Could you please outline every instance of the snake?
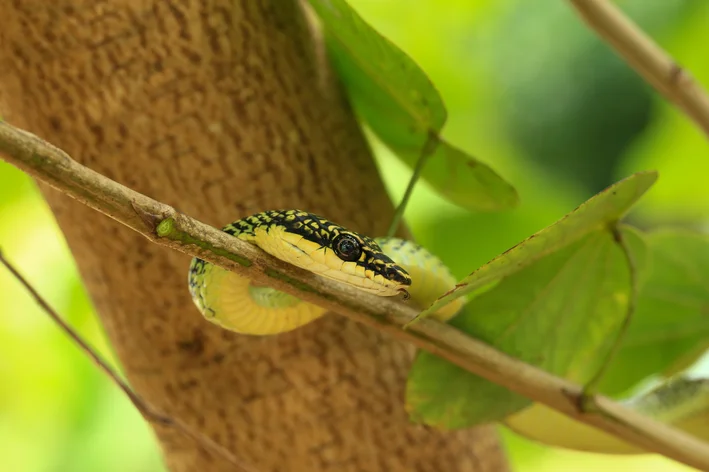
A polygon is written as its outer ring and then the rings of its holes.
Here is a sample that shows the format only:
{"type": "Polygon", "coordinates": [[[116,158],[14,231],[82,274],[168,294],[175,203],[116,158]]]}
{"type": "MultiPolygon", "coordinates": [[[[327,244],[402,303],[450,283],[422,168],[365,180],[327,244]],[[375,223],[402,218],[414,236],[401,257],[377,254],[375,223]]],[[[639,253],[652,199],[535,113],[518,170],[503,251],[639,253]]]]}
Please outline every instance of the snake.
{"type": "MultiPolygon", "coordinates": [[[[295,266],[366,292],[385,297],[402,295],[412,301],[417,307],[424,308],[455,285],[456,280],[449,269],[439,258],[423,247],[411,241],[394,237],[372,238],[347,229],[320,216],[303,210],[288,209],[265,211],[237,220],[221,228],[226,233],[255,245],[267,253],[295,266]]],[[[326,310],[281,291],[252,283],[250,279],[231,272],[198,258],[192,258],[188,275],[188,285],[193,302],[205,319],[226,329],[240,334],[261,336],[281,334],[297,329],[326,315],[326,310]]],[[[435,313],[431,316],[445,322],[457,313],[466,301],[460,299],[435,313]]]]}
{"type": "MultiPolygon", "coordinates": [[[[448,267],[437,256],[414,242],[394,237],[371,238],[345,228],[313,213],[294,209],[261,212],[233,222],[221,229],[226,233],[255,245],[267,253],[295,266],[366,292],[382,296],[406,295],[418,308],[425,308],[455,285],[456,281],[448,267]]],[[[273,288],[254,284],[250,279],[226,270],[199,258],[192,258],[188,275],[188,285],[193,302],[205,319],[223,328],[243,335],[266,336],[290,332],[313,322],[327,314],[325,309],[273,288]]],[[[610,454],[640,454],[645,452],[616,437],[569,418],[540,404],[534,404],[499,421],[517,433],[539,443],[568,449],[610,454]]],[[[624,402],[627,407],[655,419],[663,421],[705,440],[709,439],[709,380],[680,380],[661,385],[654,391],[624,402]]],[[[446,322],[460,312],[467,300],[460,298],[431,315],[439,320],[446,322]]]]}

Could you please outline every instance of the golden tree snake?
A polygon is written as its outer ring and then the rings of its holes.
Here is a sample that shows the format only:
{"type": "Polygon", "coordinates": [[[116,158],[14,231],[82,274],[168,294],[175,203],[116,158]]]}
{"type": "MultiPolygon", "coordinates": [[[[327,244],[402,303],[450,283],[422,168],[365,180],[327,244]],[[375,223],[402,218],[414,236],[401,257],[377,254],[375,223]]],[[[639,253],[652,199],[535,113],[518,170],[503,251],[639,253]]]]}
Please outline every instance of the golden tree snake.
{"type": "MultiPolygon", "coordinates": [[[[410,241],[397,238],[371,238],[349,230],[322,217],[305,211],[291,209],[262,212],[233,222],[223,228],[224,232],[255,245],[264,251],[286,262],[319,275],[380,296],[404,295],[423,309],[455,285],[456,280],[444,263],[425,248],[410,241]]],[[[246,335],[274,335],[295,330],[325,315],[324,309],[269,287],[253,285],[249,279],[194,257],[189,267],[188,286],[194,303],[205,318],[227,330],[246,335]]],[[[600,453],[633,454],[645,452],[613,436],[571,419],[540,404],[535,404],[502,420],[512,429],[529,438],[549,445],[600,453]]],[[[703,438],[709,438],[709,383],[681,379],[660,388],[654,393],[626,401],[627,406],[703,438]]],[[[464,298],[458,298],[432,316],[444,322],[456,315],[465,304],[464,298]]]]}

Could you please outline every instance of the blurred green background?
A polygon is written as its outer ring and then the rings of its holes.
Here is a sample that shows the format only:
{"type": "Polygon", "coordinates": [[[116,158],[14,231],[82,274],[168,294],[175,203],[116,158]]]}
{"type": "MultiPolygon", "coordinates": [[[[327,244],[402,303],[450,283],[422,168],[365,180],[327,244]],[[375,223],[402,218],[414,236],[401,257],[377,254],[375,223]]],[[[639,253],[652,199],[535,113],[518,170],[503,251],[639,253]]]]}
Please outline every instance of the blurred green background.
{"type": "MultiPolygon", "coordinates": [[[[706,229],[709,218],[709,143],[685,117],[657,97],[648,86],[586,28],[563,1],[421,0],[350,0],[351,4],[375,27],[410,54],[429,74],[446,101],[450,117],[443,134],[449,141],[489,163],[518,188],[523,203],[518,209],[502,214],[469,214],[443,201],[421,184],[415,192],[406,216],[419,241],[440,256],[461,277],[539,229],[551,223],[607,185],[637,170],[658,169],[661,178],[630,218],[644,229],[669,224],[706,229]]],[[[126,399],[46,317],[7,273],[0,269],[0,470],[21,472],[88,471],[163,471],[152,433],[126,399]]],[[[112,356],[63,239],[31,180],[0,161],[0,247],[60,313],[107,356],[112,356]]],[[[709,27],[709,2],[686,0],[624,0],[618,4],[702,83],[709,86],[709,59],[706,49],[709,27]]],[[[541,447],[500,429],[515,471],[676,471],[689,469],[655,456],[619,457],[584,454],[541,447]]],[[[392,198],[399,199],[410,172],[381,146],[374,146],[392,198]]]]}

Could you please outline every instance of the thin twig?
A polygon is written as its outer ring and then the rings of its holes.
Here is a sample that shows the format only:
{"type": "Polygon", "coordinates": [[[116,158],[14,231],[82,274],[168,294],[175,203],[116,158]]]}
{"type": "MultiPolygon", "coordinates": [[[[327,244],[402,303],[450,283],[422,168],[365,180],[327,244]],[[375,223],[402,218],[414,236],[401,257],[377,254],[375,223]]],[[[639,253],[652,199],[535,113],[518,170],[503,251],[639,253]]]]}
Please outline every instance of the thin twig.
{"type": "Polygon", "coordinates": [[[709,96],[699,83],[685,70],[677,64],[674,60],[616,6],[608,0],[569,0],[579,15],[598,35],[604,39],[649,83],[663,95],[686,113],[703,131],[709,138],[709,96]]]}
{"type": "MultiPolygon", "coordinates": [[[[639,286],[637,268],[634,256],[617,222],[611,228],[616,243],[620,247],[624,254],[629,272],[629,298],[625,316],[612,346],[598,370],[584,387],[583,392],[584,397],[590,397],[596,393],[598,385],[605,375],[613,360],[620,350],[634,316],[636,309],[637,301],[639,294],[639,286]]],[[[587,403],[582,399],[582,405],[587,403]]]]}
{"type": "Polygon", "coordinates": [[[709,470],[709,446],[693,436],[634,412],[602,396],[595,396],[594,400],[603,414],[588,413],[577,408],[583,393],[581,387],[514,358],[441,322],[425,318],[406,332],[401,326],[417,314],[416,310],[400,301],[365,293],[290,265],[261,251],[252,245],[179,213],[170,207],[131,190],[75,162],[65,153],[34,136],[4,123],[0,123],[0,154],[5,160],[50,185],[133,229],[156,243],[211,262],[218,266],[254,280],[256,284],[267,285],[382,331],[441,357],[469,371],[575,419],[613,434],[638,447],[661,454],[700,469],[709,470]]]}
{"type": "Polygon", "coordinates": [[[435,133],[431,132],[422,148],[404,194],[399,204],[395,210],[387,235],[387,237],[393,237],[396,233],[399,227],[407,206],[416,184],[426,164],[440,142],[439,138],[435,133]]]}
{"type": "Polygon", "coordinates": [[[119,387],[148,422],[158,425],[172,427],[187,435],[200,444],[239,468],[248,472],[255,470],[238,459],[234,454],[205,435],[191,428],[179,420],[157,412],[137,394],[133,390],[97,351],[91,346],[67,323],[63,319],[11,263],[6,259],[0,249],[0,263],[5,266],[8,270],[24,287],[45,312],[79,347],[84,353],[88,355],[101,370],[119,387]]]}

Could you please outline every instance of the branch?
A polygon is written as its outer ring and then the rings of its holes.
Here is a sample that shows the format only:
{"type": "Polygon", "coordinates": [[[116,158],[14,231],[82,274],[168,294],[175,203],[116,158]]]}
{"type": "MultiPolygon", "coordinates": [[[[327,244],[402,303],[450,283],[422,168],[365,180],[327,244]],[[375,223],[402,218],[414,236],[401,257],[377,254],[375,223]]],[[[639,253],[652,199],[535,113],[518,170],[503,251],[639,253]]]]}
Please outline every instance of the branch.
{"type": "Polygon", "coordinates": [[[641,29],[623,14],[621,10],[608,0],[569,0],[579,15],[598,35],[604,39],[649,83],[664,96],[686,113],[705,133],[709,138],[709,97],[702,87],[641,29]]]}
{"type": "Polygon", "coordinates": [[[3,255],[0,250],[0,264],[4,265],[13,276],[18,280],[53,321],[65,332],[124,393],[146,420],[152,424],[172,427],[187,435],[200,444],[244,471],[251,472],[255,470],[241,461],[228,450],[204,434],[191,428],[180,420],[159,413],[138,395],[131,388],[109,364],[68,324],[60,316],[38,292],[3,255]]]}
{"type": "Polygon", "coordinates": [[[434,133],[430,132],[426,141],[421,150],[408,183],[404,194],[399,204],[395,210],[387,235],[390,238],[396,234],[400,226],[407,206],[416,185],[426,164],[435,151],[440,142],[440,138],[434,133]]]}
{"type": "Polygon", "coordinates": [[[579,407],[584,396],[581,387],[509,356],[445,324],[432,319],[423,319],[409,330],[403,330],[401,326],[415,317],[418,311],[400,301],[368,294],[292,266],[269,255],[252,245],[177,212],[172,208],[127,188],[73,161],[66,153],[30,134],[0,121],[0,156],[27,173],[135,230],[156,243],[205,260],[253,280],[257,283],[270,286],[384,332],[443,358],[471,372],[554,409],[570,417],[615,435],[641,448],[661,454],[700,469],[709,470],[709,446],[692,436],[632,411],[602,396],[594,397],[597,410],[585,412],[579,407]]]}

